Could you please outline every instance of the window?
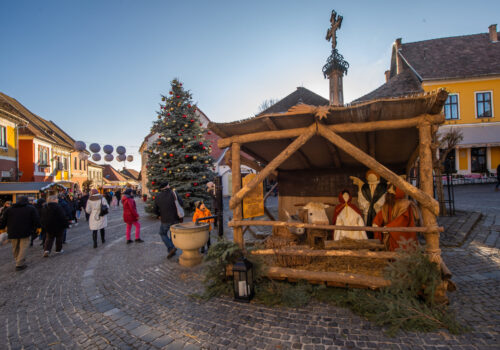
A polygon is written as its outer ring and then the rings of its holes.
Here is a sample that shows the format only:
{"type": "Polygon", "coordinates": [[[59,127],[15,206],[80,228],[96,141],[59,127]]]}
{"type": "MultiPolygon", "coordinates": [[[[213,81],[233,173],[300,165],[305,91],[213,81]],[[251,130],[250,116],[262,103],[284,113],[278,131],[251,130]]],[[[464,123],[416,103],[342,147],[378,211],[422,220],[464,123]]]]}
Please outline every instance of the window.
{"type": "Polygon", "coordinates": [[[49,164],[48,159],[49,151],[48,147],[40,146],[38,146],[38,160],[39,166],[48,166],[49,164]]]}
{"type": "Polygon", "coordinates": [[[74,157],[74,170],[77,170],[77,157],[74,157]]]}
{"type": "Polygon", "coordinates": [[[67,158],[63,158],[63,168],[66,172],[68,169],[68,160],[67,158]]]}
{"type": "Polygon", "coordinates": [[[485,147],[482,147],[478,148],[471,148],[471,172],[482,173],[487,171],[486,164],[486,149],[485,147]]]}
{"type": "Polygon", "coordinates": [[[7,128],[4,126],[0,126],[0,147],[7,147],[7,128]]]}
{"type": "Polygon", "coordinates": [[[476,114],[477,118],[490,118],[494,115],[492,113],[491,92],[476,92],[476,114]]]}
{"type": "Polygon", "coordinates": [[[443,109],[444,109],[445,119],[448,120],[454,120],[459,119],[459,114],[458,95],[456,94],[450,94],[445,102],[443,109]]]}

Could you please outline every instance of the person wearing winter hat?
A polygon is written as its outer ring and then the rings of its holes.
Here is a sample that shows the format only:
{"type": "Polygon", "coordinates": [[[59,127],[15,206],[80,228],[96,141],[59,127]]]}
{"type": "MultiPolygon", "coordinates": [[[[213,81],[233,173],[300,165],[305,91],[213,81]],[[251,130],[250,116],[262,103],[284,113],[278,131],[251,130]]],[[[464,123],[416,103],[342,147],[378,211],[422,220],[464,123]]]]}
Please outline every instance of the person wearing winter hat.
{"type": "MultiPolygon", "coordinates": [[[[194,223],[198,219],[206,217],[212,216],[211,212],[210,211],[205,205],[202,201],[199,201],[195,202],[195,212],[192,219],[194,223]]],[[[209,233],[208,240],[206,245],[207,247],[207,251],[210,247],[210,232],[212,229],[212,224],[214,221],[214,219],[207,219],[209,220],[204,220],[201,222],[207,223],[208,221],[209,225],[209,233]]],[[[205,251],[205,247],[202,247],[200,252],[204,253],[205,251]]]]}
{"type": "Polygon", "coordinates": [[[126,235],[127,245],[133,242],[131,239],[131,233],[132,225],[136,226],[135,227],[135,242],[140,243],[144,242],[140,237],[140,230],[139,215],[137,211],[135,201],[132,196],[132,191],[129,187],[124,193],[121,199],[123,206],[123,218],[126,225],[126,235]]]}
{"type": "Polygon", "coordinates": [[[93,247],[97,249],[97,231],[100,230],[101,239],[102,243],[105,243],[105,229],[107,226],[107,213],[101,216],[103,209],[109,209],[106,199],[101,196],[96,189],[91,189],[91,195],[87,202],[86,211],[89,215],[89,227],[92,232],[93,238],[93,247]]]}

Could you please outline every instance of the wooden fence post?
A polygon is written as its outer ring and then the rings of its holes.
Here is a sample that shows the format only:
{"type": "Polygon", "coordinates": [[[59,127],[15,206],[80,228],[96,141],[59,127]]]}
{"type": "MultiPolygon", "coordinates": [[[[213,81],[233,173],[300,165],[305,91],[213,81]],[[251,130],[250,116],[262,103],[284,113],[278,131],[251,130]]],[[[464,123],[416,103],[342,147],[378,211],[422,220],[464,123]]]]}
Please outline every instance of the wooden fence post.
{"type": "MultiPolygon", "coordinates": [[[[238,193],[241,188],[241,177],[240,154],[240,143],[233,143],[231,147],[232,165],[232,199],[238,193]]],[[[243,228],[241,227],[233,227],[233,238],[234,242],[238,244],[244,250],[243,228]]],[[[242,205],[241,201],[238,205],[233,208],[233,220],[242,220],[242,205]]]]}
{"type": "MultiPolygon", "coordinates": [[[[422,123],[418,126],[419,130],[419,147],[420,169],[419,167],[420,186],[421,190],[433,198],[433,174],[432,153],[431,145],[432,141],[431,128],[431,124],[427,121],[422,123]]],[[[436,262],[439,266],[441,263],[441,251],[439,247],[439,233],[436,229],[436,231],[425,232],[426,246],[426,251],[431,261],[436,262]]],[[[420,205],[422,214],[423,226],[430,227],[437,227],[437,222],[436,215],[430,211],[427,207],[420,205]]]]}

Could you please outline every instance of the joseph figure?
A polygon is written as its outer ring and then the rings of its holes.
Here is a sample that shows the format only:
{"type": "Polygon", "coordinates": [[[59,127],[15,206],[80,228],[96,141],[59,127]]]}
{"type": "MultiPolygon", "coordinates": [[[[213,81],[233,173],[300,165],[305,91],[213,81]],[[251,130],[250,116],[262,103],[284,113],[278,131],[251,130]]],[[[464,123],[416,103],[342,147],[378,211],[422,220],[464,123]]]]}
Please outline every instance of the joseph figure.
{"type": "MultiPolygon", "coordinates": [[[[385,200],[384,194],[387,192],[387,183],[380,180],[380,176],[373,170],[368,170],[366,174],[366,183],[357,177],[351,176],[350,177],[354,184],[358,186],[358,204],[363,213],[366,226],[372,226],[373,220],[384,204],[385,200]]],[[[375,238],[373,232],[366,232],[369,239],[375,238]]]]}

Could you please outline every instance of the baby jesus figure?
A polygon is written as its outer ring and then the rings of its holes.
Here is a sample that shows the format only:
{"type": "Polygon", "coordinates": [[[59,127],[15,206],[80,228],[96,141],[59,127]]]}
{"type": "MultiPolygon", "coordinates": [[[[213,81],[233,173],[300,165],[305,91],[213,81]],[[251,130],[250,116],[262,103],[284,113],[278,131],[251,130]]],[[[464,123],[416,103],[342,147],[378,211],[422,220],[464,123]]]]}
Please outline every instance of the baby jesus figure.
{"type": "MultiPolygon", "coordinates": [[[[364,222],[361,211],[352,202],[352,198],[350,194],[347,190],[343,190],[339,195],[339,204],[335,208],[332,223],[333,225],[346,226],[364,226],[364,222]]],[[[343,238],[358,239],[367,239],[367,235],[365,231],[355,231],[335,230],[333,234],[333,240],[339,240],[343,238]]]]}

